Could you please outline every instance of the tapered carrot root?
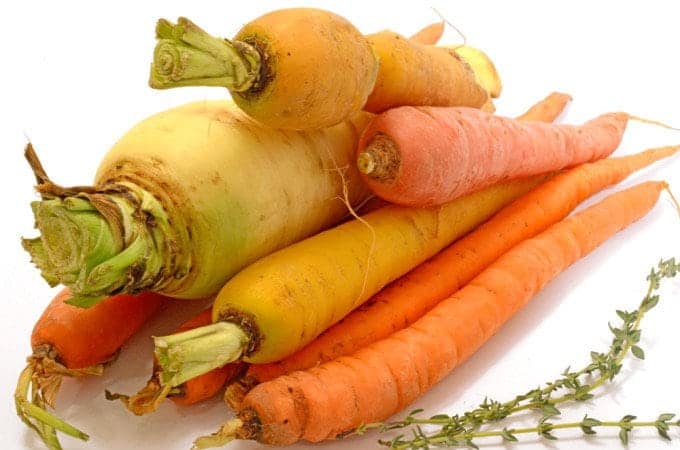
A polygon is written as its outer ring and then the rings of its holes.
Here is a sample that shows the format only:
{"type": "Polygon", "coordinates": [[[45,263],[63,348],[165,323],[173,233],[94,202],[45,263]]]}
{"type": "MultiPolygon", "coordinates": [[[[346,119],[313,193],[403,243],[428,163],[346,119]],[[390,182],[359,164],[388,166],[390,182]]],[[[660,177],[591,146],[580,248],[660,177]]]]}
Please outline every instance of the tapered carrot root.
{"type": "Polygon", "coordinates": [[[563,112],[567,105],[572,99],[570,95],[558,92],[554,92],[528,110],[523,114],[517,117],[518,120],[527,121],[539,121],[552,122],[563,112]]]}
{"type": "MultiPolygon", "coordinates": [[[[191,405],[211,398],[233,377],[241,370],[241,364],[229,364],[189,380],[179,386],[163,388],[159,379],[159,369],[157,364],[154,360],[154,367],[152,375],[147,383],[137,394],[130,396],[106,392],[106,399],[111,400],[121,400],[128,410],[137,415],[143,415],[156,411],[164,399],[168,398],[178,405],[191,405]]],[[[212,308],[208,308],[184,323],[178,328],[177,332],[187,331],[212,323],[211,316],[212,308]]]]}
{"type": "Polygon", "coordinates": [[[445,30],[445,22],[441,21],[429,25],[423,28],[411,36],[410,36],[409,40],[412,42],[424,45],[435,45],[441,38],[445,30]]]}
{"type": "Polygon", "coordinates": [[[364,131],[360,140],[357,155],[357,164],[364,180],[375,194],[393,203],[414,206],[430,206],[440,204],[499,181],[566,168],[605,157],[617,149],[630,116],[623,113],[605,114],[580,126],[548,124],[499,117],[471,108],[399,107],[386,112],[374,118],[364,131]]]}
{"type": "Polygon", "coordinates": [[[26,424],[37,432],[50,448],[60,448],[54,429],[85,440],[86,435],[47,412],[46,407],[54,407],[54,402],[64,376],[77,377],[102,374],[106,365],[114,359],[122,346],[161,306],[164,297],[146,292],[137,296],[121,295],[110,297],[89,309],[83,309],[67,304],[72,295],[69,289],[63,289],[49,304],[35,325],[31,337],[32,355],[28,357],[28,365],[21,375],[15,395],[17,413],[26,424]]]}
{"type": "Polygon", "coordinates": [[[443,301],[411,326],[346,357],[342,357],[309,370],[296,372],[256,386],[245,398],[237,419],[229,423],[217,435],[195,441],[197,449],[225,442],[233,438],[250,439],[273,445],[288,445],[302,439],[314,442],[334,438],[363,424],[382,421],[406,407],[470,356],[493,335],[546,284],[576,261],[589,253],[613,235],[651,210],[667,183],[648,182],[612,195],[599,203],[554,225],[536,237],[524,241],[505,254],[454,295],[443,301]]]}
{"type": "Polygon", "coordinates": [[[367,39],[378,56],[380,64],[375,85],[363,108],[367,111],[377,113],[396,106],[407,105],[460,106],[481,107],[487,100],[488,94],[475,80],[475,74],[466,62],[453,49],[419,45],[409,41],[399,34],[387,30],[373,35],[368,35],[367,39]]]}

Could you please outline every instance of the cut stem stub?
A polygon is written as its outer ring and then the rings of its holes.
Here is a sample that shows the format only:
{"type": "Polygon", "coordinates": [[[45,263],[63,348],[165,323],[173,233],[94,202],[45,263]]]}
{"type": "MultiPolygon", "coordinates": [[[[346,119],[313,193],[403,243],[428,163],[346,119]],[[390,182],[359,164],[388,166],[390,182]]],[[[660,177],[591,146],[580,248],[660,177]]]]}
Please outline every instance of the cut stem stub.
{"type": "Polygon", "coordinates": [[[221,321],[184,332],[162,337],[154,337],[155,353],[162,370],[160,374],[160,381],[162,385],[177,386],[191,379],[240,359],[248,348],[251,339],[249,335],[242,327],[233,323],[221,321]]]}
{"type": "Polygon", "coordinates": [[[395,141],[387,135],[383,133],[376,133],[371,139],[366,147],[357,155],[357,166],[360,172],[369,177],[376,180],[386,182],[394,180],[399,172],[401,160],[399,149],[395,141]]]}
{"type": "Polygon", "coordinates": [[[176,25],[162,18],[158,21],[156,29],[157,43],[154,53],[149,82],[151,88],[160,89],[187,86],[222,86],[233,92],[243,92],[248,90],[259,80],[261,57],[257,49],[246,43],[213,37],[186,18],[179,17],[176,25]]]}

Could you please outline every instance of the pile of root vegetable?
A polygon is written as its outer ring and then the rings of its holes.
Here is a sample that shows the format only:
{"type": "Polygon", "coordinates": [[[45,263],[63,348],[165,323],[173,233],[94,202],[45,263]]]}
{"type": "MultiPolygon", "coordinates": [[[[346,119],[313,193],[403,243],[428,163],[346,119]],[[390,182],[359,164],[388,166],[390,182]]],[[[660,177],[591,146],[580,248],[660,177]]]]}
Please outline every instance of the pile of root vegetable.
{"type": "MultiPolygon", "coordinates": [[[[64,286],[37,321],[31,339],[33,351],[15,389],[17,414],[52,449],[61,449],[60,434],[87,440],[86,432],[59,418],[54,406],[63,378],[101,375],[135,333],[161,310],[167,299],[214,299],[211,307],[182,325],[174,334],[154,337],[153,374],[137,393],[106,392],[106,398],[135,415],[152,414],[165,400],[191,406],[220,394],[225,398],[224,425],[211,436],[196,437],[195,449],[220,446],[238,438],[276,445],[344,438],[351,448],[352,435],[404,428],[421,422],[412,413],[402,422],[389,422],[466,360],[558,274],[653,209],[661,195],[673,197],[665,180],[647,180],[572,214],[581,203],[637,171],[676,154],[680,146],[657,147],[626,156],[610,157],[620,144],[629,120],[643,120],[624,112],[606,112],[582,124],[554,124],[571,98],[554,92],[514,119],[496,115],[493,100],[501,94],[501,80],[490,57],[472,46],[437,46],[445,25],[437,22],[408,38],[390,30],[363,36],[349,21],[327,10],[297,8],[270,12],[250,22],[231,39],[213,36],[185,18],[158,21],[149,84],[157,89],[191,86],[227,87],[232,100],[198,101],[155,114],[132,127],[105,155],[92,186],[63,187],[51,180],[30,143],[25,151],[41,199],[31,205],[38,234],[22,243],[47,284],[64,286]]],[[[520,409],[540,409],[546,416],[533,431],[548,439],[559,426],[548,421],[554,415],[557,388],[498,406],[497,415],[436,416],[421,423],[445,427],[431,435],[417,426],[413,439],[400,436],[381,443],[397,448],[427,448],[431,446],[474,446],[473,438],[495,436],[511,442],[522,432],[501,427],[497,434],[476,434],[480,424],[500,420],[520,409]]],[[[674,277],[680,268],[674,260],[666,260],[650,275],[650,289],[637,312],[620,314],[624,324],[616,333],[612,349],[581,372],[567,373],[559,387],[574,390],[569,400],[585,400],[591,394],[579,382],[584,375],[612,379],[627,352],[640,356],[638,327],[643,314],[655,305],[653,294],[662,278],[674,277]]],[[[678,424],[669,413],[652,422],[616,421],[624,436],[634,427],[653,426],[662,434],[678,424]]],[[[591,418],[571,425],[588,432],[607,423],[591,418]]]]}

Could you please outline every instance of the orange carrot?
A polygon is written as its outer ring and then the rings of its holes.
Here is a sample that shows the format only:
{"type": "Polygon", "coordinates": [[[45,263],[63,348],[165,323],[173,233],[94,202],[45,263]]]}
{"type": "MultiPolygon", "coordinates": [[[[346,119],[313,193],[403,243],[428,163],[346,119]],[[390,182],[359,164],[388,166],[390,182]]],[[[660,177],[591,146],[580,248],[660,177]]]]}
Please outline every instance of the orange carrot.
{"type": "Polygon", "coordinates": [[[445,24],[444,20],[439,22],[433,23],[423,28],[411,36],[410,36],[409,40],[412,42],[424,45],[435,45],[441,38],[445,30],[445,24]]]}
{"type": "MultiPolygon", "coordinates": [[[[106,398],[110,400],[121,400],[126,407],[136,415],[143,415],[155,411],[166,396],[177,405],[191,405],[211,398],[231,379],[241,370],[242,365],[237,363],[226,365],[189,380],[176,387],[163,389],[159,380],[159,368],[154,358],[154,367],[152,375],[144,388],[134,395],[130,396],[106,392],[106,398]]],[[[213,323],[211,317],[212,306],[184,323],[178,328],[176,332],[186,331],[213,323]]]]}
{"type": "Polygon", "coordinates": [[[647,182],[610,196],[597,204],[556,224],[537,236],[524,241],[502,256],[457,293],[443,301],[412,325],[349,356],[342,357],[308,370],[295,372],[256,386],[246,397],[237,418],[227,423],[214,435],[196,440],[196,449],[223,443],[234,438],[254,439],[267,444],[288,445],[302,439],[314,442],[334,438],[363,424],[385,420],[414,401],[470,356],[493,335],[544,286],[570,265],[593,250],[613,235],[650,211],[667,185],[663,182],[647,182]]]}
{"type": "Polygon", "coordinates": [[[552,122],[563,112],[566,106],[571,100],[571,96],[567,94],[558,92],[553,92],[542,101],[532,107],[523,114],[517,117],[518,120],[527,121],[539,121],[552,122]]]}
{"type": "Polygon", "coordinates": [[[421,45],[411,41],[396,33],[387,30],[366,36],[380,62],[374,86],[363,108],[369,112],[380,113],[396,106],[409,105],[462,106],[478,108],[485,104],[489,95],[476,81],[474,72],[465,60],[457,54],[456,49],[421,45]]]}
{"type": "Polygon", "coordinates": [[[397,105],[429,105],[482,107],[489,95],[477,82],[472,68],[455,50],[420,44],[391,31],[382,31],[365,37],[347,20],[330,12],[313,8],[289,8],[270,12],[244,25],[232,40],[212,36],[185,18],[179,18],[176,25],[162,18],[156,28],[157,42],[149,82],[151,87],[159,89],[186,86],[223,86],[230,90],[234,102],[247,114],[269,127],[288,129],[316,129],[340,123],[362,108],[370,112],[380,112],[397,105]]]}
{"type": "Polygon", "coordinates": [[[275,363],[251,365],[245,375],[227,388],[225,399],[233,409],[239,410],[244,396],[257,384],[297,370],[303,370],[353,352],[410,325],[442,300],[462,287],[500,256],[522,241],[534,236],[565,217],[581,202],[606,187],[618,183],[635,171],[663,158],[676,154],[680,150],[680,146],[652,149],[630,156],[600,160],[594,163],[582,165],[548,180],[506,207],[471,233],[390,285],[304,348],[287,358],[275,363]]]}
{"type": "Polygon", "coordinates": [[[65,288],[51,301],[35,325],[31,337],[32,355],[28,357],[28,365],[21,374],[15,397],[17,412],[24,422],[40,434],[48,445],[55,442],[54,429],[58,429],[76,437],[87,438],[85,435],[44,410],[46,406],[53,407],[63,376],[80,377],[90,375],[101,375],[106,365],[114,359],[121,348],[128,340],[160,307],[164,297],[157,294],[145,293],[138,295],[119,295],[110,297],[88,309],[82,309],[65,303],[72,297],[70,290],[65,288]],[[30,390],[32,401],[26,400],[30,390]]]}
{"type": "MultiPolygon", "coordinates": [[[[554,92],[530,107],[525,113],[517,117],[518,120],[525,121],[529,121],[552,122],[562,113],[567,104],[572,99],[569,95],[564,93],[554,92]]],[[[362,215],[387,205],[391,204],[383,199],[373,196],[356,208],[358,213],[362,215]]],[[[489,98],[490,106],[494,105],[489,98]]]]}
{"type": "Polygon", "coordinates": [[[548,124],[498,117],[473,108],[401,107],[386,112],[374,118],[364,131],[359,142],[357,163],[365,181],[375,194],[394,203],[411,206],[435,206],[498,182],[565,168],[604,157],[616,149],[620,142],[629,118],[628,114],[620,113],[605,114],[580,126],[548,124]]]}

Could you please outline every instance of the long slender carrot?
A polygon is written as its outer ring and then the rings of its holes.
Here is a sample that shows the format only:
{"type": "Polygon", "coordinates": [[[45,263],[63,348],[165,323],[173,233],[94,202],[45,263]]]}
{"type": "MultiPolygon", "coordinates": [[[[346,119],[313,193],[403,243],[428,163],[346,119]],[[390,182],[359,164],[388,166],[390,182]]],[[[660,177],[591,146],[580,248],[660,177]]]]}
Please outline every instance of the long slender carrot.
{"type": "Polygon", "coordinates": [[[80,439],[87,439],[86,435],[47,412],[46,406],[53,407],[63,376],[76,377],[102,374],[105,366],[113,360],[121,348],[128,340],[161,306],[164,297],[156,294],[120,295],[110,297],[89,309],[78,308],[67,303],[73,294],[66,288],[57,294],[47,307],[35,325],[31,337],[33,353],[28,359],[28,365],[21,374],[15,396],[17,412],[21,419],[38,433],[50,448],[59,448],[59,444],[54,435],[54,428],[80,439]]]}
{"type": "Polygon", "coordinates": [[[491,337],[545,285],[570,265],[596,248],[614,234],[643,216],[652,209],[667,184],[663,182],[647,182],[610,196],[599,203],[554,225],[542,233],[515,246],[454,295],[443,301],[412,325],[349,356],[343,357],[308,370],[295,372],[258,385],[245,398],[237,419],[229,421],[217,434],[196,440],[195,449],[222,444],[234,438],[254,439],[267,444],[287,445],[302,439],[314,442],[334,438],[363,424],[384,420],[408,405],[443,378],[491,337]]]}
{"type": "MultiPolygon", "coordinates": [[[[106,398],[110,400],[120,400],[132,412],[136,415],[143,415],[155,411],[164,399],[168,398],[178,405],[191,405],[211,398],[233,377],[241,370],[242,365],[237,363],[226,365],[189,380],[176,387],[164,389],[159,380],[159,368],[155,360],[152,374],[148,382],[137,394],[130,396],[106,392],[106,398]]],[[[212,323],[212,308],[208,308],[179,326],[176,332],[188,331],[212,323]]]]}
{"type": "Polygon", "coordinates": [[[542,181],[545,177],[534,178],[494,186],[440,207],[432,208],[409,208],[389,206],[311,237],[261,259],[240,272],[224,285],[213,303],[213,324],[178,334],[155,338],[155,351],[163,371],[160,382],[164,385],[175,385],[230,362],[241,360],[251,363],[274,362],[297,351],[392,281],[427,259],[484,221],[501,208],[542,181]]]}
{"type": "Polygon", "coordinates": [[[500,181],[564,168],[606,157],[618,147],[629,118],[628,114],[620,113],[605,114],[580,126],[548,124],[498,117],[473,108],[399,107],[386,112],[374,118],[364,131],[360,140],[357,155],[357,164],[364,180],[376,195],[397,204],[416,206],[428,206],[440,204],[500,181]]]}
{"type": "Polygon", "coordinates": [[[660,159],[674,155],[680,150],[680,146],[652,149],[625,157],[606,159],[576,167],[547,181],[504,208],[488,221],[463,238],[388,286],[370,300],[320,336],[307,346],[289,357],[275,363],[251,365],[243,376],[228,387],[224,398],[233,409],[238,410],[245,394],[257,384],[297,370],[303,370],[352,352],[408,326],[446,297],[464,285],[501,255],[520,242],[537,234],[562,219],[582,201],[608,186],[618,183],[635,171],[647,166],[660,159]]]}

